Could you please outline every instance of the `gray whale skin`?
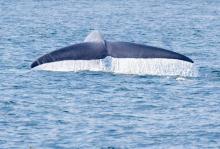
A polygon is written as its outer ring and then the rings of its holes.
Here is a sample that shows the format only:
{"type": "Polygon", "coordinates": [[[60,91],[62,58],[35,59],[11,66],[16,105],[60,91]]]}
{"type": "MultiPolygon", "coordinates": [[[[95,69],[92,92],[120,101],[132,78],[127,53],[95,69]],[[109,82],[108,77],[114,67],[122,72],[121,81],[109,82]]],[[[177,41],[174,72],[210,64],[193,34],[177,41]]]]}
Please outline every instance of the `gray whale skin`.
{"type": "Polygon", "coordinates": [[[103,59],[108,56],[110,56],[114,58],[145,58],[143,59],[152,58],[156,58],[175,59],[185,61],[192,63],[194,62],[189,58],[181,54],[161,48],[139,44],[127,42],[110,42],[102,39],[100,34],[96,32],[90,34],[88,38],[93,37],[97,38],[97,35],[101,39],[93,39],[96,41],[90,40],[92,39],[85,40],[85,42],[80,43],[65,47],[51,52],[42,56],[35,61],[31,64],[31,68],[33,68],[37,66],[42,64],[60,61],[67,60],[86,60],[103,59]]]}

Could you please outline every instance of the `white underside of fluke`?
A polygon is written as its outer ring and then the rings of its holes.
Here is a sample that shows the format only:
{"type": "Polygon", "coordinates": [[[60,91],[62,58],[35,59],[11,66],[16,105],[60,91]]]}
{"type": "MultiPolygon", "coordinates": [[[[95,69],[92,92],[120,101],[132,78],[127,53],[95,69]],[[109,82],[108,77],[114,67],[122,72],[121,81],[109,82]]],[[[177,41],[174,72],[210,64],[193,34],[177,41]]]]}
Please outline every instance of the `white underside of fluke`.
{"type": "Polygon", "coordinates": [[[194,67],[193,63],[188,62],[180,60],[174,59],[155,58],[143,59],[137,58],[139,59],[133,58],[118,58],[106,57],[105,59],[95,60],[68,60],[49,63],[46,63],[38,66],[33,69],[37,70],[58,71],[71,71],[75,72],[80,71],[99,71],[126,74],[148,75],[170,76],[178,76],[193,77],[197,76],[197,72],[194,67]]]}

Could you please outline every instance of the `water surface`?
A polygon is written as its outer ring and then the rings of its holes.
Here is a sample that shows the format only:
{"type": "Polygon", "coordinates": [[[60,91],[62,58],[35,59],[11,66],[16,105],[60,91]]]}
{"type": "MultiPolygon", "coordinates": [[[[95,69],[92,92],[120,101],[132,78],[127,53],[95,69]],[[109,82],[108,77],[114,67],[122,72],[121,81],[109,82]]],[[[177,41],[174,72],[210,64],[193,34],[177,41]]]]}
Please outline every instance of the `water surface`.
{"type": "Polygon", "coordinates": [[[134,0],[88,1],[84,0],[80,1],[70,0],[63,1],[49,0],[10,1],[0,0],[0,83],[0,148],[111,148],[220,148],[220,54],[219,50],[220,44],[220,2],[216,0],[210,1],[206,0],[182,1],[158,0],[141,1],[134,0]],[[148,76],[124,75],[100,72],[60,72],[30,71],[30,64],[38,57],[55,49],[83,41],[87,34],[94,29],[99,30],[104,34],[107,40],[116,40],[134,42],[170,49],[188,56],[194,60],[199,72],[197,77],[187,78],[148,76]]]}

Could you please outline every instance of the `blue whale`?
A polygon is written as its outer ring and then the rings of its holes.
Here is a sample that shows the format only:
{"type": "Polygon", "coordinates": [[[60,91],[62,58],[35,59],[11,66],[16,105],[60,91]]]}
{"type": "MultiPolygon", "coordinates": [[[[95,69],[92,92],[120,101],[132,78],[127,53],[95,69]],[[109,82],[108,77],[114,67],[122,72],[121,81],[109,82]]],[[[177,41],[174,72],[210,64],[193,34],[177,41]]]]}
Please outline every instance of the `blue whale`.
{"type": "Polygon", "coordinates": [[[155,58],[174,59],[188,62],[193,63],[193,61],[189,58],[181,54],[161,48],[146,45],[127,42],[113,42],[104,40],[98,32],[92,32],[85,40],[85,42],[76,44],[56,50],[44,55],[40,57],[31,64],[31,68],[44,64],[49,63],[68,60],[92,60],[103,59],[109,56],[115,58],[134,58],[138,59],[140,58],[144,59],[155,58]]]}

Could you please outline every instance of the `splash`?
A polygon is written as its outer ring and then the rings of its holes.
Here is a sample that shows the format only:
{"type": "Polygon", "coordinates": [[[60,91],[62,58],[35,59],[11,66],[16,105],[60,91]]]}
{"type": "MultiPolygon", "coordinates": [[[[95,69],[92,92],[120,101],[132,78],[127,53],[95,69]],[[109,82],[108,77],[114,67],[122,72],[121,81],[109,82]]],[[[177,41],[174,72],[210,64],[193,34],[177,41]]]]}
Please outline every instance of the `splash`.
{"type": "Polygon", "coordinates": [[[175,76],[192,77],[196,77],[197,75],[197,71],[194,67],[194,65],[195,64],[184,61],[173,59],[154,58],[150,59],[146,59],[124,58],[118,58],[106,57],[105,59],[95,60],[68,60],[49,63],[46,63],[38,66],[34,69],[40,70],[55,71],[75,71],[73,72],[89,70],[90,71],[100,71],[116,73],[125,74],[149,75],[168,76],[175,76]]]}

